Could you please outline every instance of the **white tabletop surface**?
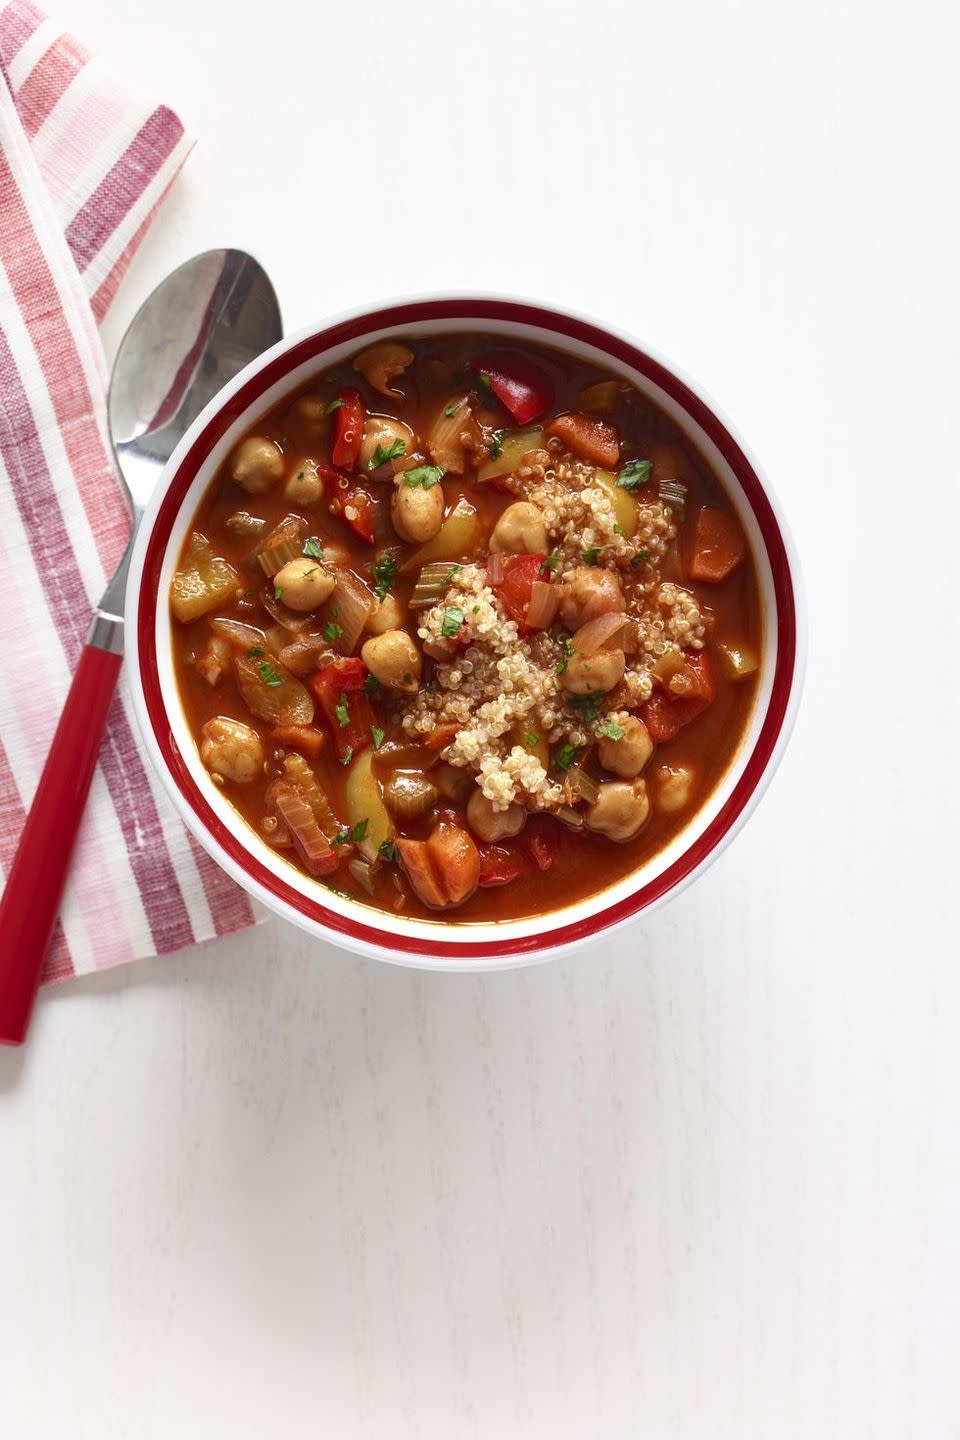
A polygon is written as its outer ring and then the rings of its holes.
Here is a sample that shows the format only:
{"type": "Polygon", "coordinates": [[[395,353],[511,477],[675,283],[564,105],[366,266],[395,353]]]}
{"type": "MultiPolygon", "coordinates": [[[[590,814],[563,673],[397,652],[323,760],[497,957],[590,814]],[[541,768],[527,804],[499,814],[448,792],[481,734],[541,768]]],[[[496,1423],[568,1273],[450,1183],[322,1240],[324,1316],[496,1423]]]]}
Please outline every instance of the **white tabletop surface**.
{"type": "Polygon", "coordinates": [[[252,249],[273,273],[290,328],[374,296],[457,286],[530,293],[607,317],[673,357],[719,400],[761,456],[791,515],[806,570],[812,639],[805,705],[782,771],[744,834],[689,894],[631,929],[554,965],[491,977],[419,975],[347,957],[275,922],[235,940],[64,987],[42,999],[28,1049],[0,1054],[0,1424],[6,1437],[430,1440],[702,1440],[935,1440],[960,1433],[960,952],[956,929],[958,657],[955,620],[960,488],[956,47],[946,3],[568,3],[224,5],[63,0],[59,15],[93,47],[178,108],[201,140],[163,217],[136,260],[106,329],[111,347],[150,286],[192,251],[230,242],[252,249]]]}

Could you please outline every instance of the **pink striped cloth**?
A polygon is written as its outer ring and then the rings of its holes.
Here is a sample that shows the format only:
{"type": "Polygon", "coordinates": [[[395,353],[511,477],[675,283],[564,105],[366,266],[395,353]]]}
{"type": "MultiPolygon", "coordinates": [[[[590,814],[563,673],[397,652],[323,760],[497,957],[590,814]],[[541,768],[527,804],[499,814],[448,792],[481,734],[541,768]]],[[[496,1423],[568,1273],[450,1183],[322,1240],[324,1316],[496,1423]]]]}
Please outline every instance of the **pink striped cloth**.
{"type": "MultiPolygon", "coordinates": [[[[106,364],[97,329],[132,255],[193,144],[175,114],[127,94],[83,47],[27,0],[0,1],[0,561],[5,629],[4,659],[0,669],[0,868],[7,873],[88,626],[91,612],[124,548],[130,524],[106,443],[106,364]]],[[[48,982],[179,948],[248,925],[254,918],[248,900],[191,840],[166,802],[134,736],[124,682],[115,701],[72,871],[44,977],[48,982]]]]}

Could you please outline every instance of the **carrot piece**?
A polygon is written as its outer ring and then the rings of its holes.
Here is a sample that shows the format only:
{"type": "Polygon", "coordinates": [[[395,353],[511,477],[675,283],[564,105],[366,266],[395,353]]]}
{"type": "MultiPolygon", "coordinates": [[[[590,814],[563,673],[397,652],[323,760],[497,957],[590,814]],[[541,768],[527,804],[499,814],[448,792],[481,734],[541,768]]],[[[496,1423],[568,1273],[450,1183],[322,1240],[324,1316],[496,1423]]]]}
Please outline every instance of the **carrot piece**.
{"type": "Polygon", "coordinates": [[[699,509],[694,526],[693,547],[689,570],[692,579],[716,583],[726,578],[744,558],[746,549],[745,538],[735,517],[728,511],[706,506],[699,509]]]}
{"type": "Polygon", "coordinates": [[[663,691],[656,691],[640,708],[640,715],[654,743],[664,743],[674,738],[682,726],[675,705],[663,691]]]}
{"type": "Polygon", "coordinates": [[[545,427],[545,435],[559,437],[572,452],[589,463],[609,469],[615,467],[619,461],[620,449],[617,433],[613,426],[597,418],[574,412],[558,416],[545,427]]]}
{"type": "Polygon", "coordinates": [[[443,908],[447,902],[446,898],[434,869],[427,842],[399,837],[394,841],[408,880],[421,901],[432,908],[443,908]]]}
{"type": "Polygon", "coordinates": [[[270,741],[286,750],[293,750],[311,760],[315,759],[320,755],[326,744],[326,736],[314,726],[287,725],[274,727],[269,736],[270,741]]]}
{"type": "Polygon", "coordinates": [[[476,844],[467,831],[456,825],[440,823],[434,830],[426,843],[431,858],[441,887],[449,904],[456,905],[461,903],[471,895],[478,885],[480,872],[480,855],[476,844]]]}

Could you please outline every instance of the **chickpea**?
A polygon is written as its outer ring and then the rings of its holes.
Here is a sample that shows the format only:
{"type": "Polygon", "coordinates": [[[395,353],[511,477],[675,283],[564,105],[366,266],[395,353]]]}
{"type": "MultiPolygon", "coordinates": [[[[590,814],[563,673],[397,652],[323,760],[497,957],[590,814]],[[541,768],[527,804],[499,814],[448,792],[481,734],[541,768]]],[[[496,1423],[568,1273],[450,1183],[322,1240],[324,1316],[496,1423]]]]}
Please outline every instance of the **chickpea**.
{"type": "Polygon", "coordinates": [[[433,538],[442,527],[445,501],[442,487],[437,483],[428,488],[408,485],[402,473],[396,477],[394,491],[391,501],[391,515],[394,527],[400,537],[408,541],[422,543],[433,538]]]}
{"type": "Polygon", "coordinates": [[[578,566],[564,575],[561,584],[560,603],[559,607],[561,619],[569,631],[575,631],[588,621],[604,614],[624,611],[625,605],[623,593],[618,576],[613,572],[602,568],[587,566],[578,566]]]}
{"type": "Polygon", "coordinates": [[[318,473],[316,460],[306,459],[295,466],[284,486],[284,498],[296,506],[310,506],[319,502],[324,492],[323,480],[318,473]]]}
{"type": "Polygon", "coordinates": [[[321,395],[307,394],[298,398],[292,407],[291,414],[293,421],[301,427],[302,431],[312,439],[317,439],[324,434],[330,424],[326,409],[327,403],[321,395]]]}
{"type": "Polygon", "coordinates": [[[379,636],[390,630],[400,628],[403,618],[403,614],[399,603],[392,594],[388,594],[382,598],[378,600],[366,623],[366,629],[372,636],[379,636]]]}
{"type": "Polygon", "coordinates": [[[202,729],[203,738],[200,749],[201,760],[212,774],[243,784],[250,783],[262,773],[264,762],[263,746],[256,731],[242,722],[226,717],[216,717],[206,722],[202,729]]]}
{"type": "Polygon", "coordinates": [[[372,415],[365,421],[360,450],[360,464],[362,469],[366,471],[370,470],[378,448],[384,453],[388,452],[399,440],[404,448],[394,458],[400,459],[404,456],[412,454],[416,444],[416,438],[410,427],[404,423],[391,417],[372,415]]]}
{"type": "Polygon", "coordinates": [[[624,733],[620,739],[614,740],[607,736],[601,736],[599,740],[598,753],[600,764],[607,770],[624,778],[632,779],[641,773],[652,755],[654,746],[646,726],[636,716],[628,715],[619,723],[624,733]]]}
{"type": "Polygon", "coordinates": [[[561,687],[571,694],[583,695],[595,692],[606,692],[612,689],[622,680],[625,669],[625,656],[622,649],[603,649],[590,656],[583,656],[575,650],[569,655],[566,668],[560,676],[561,687]]]}
{"type": "Polygon", "coordinates": [[[372,637],[365,642],[361,650],[361,657],[372,675],[387,688],[413,693],[417,690],[422,668],[422,660],[415,644],[407,632],[399,629],[393,629],[372,637]]]}
{"type": "Polygon", "coordinates": [[[240,442],[231,456],[230,469],[231,477],[238,486],[250,494],[263,494],[283,478],[285,466],[281,449],[274,441],[262,436],[250,436],[240,442]]]}
{"type": "Polygon", "coordinates": [[[691,800],[695,782],[694,772],[687,766],[677,766],[661,765],[656,768],[655,777],[657,786],[656,801],[658,811],[665,814],[674,814],[688,807],[691,800]]]}
{"type": "Polygon", "coordinates": [[[489,546],[491,552],[505,552],[517,554],[545,553],[548,548],[548,537],[542,513],[536,505],[530,502],[518,501],[507,506],[501,514],[491,535],[489,546]]]}
{"type": "Polygon", "coordinates": [[[316,560],[307,556],[289,561],[274,577],[275,589],[282,592],[281,599],[291,610],[302,612],[313,610],[330,597],[336,585],[336,577],[316,560]]]}
{"type": "Polygon", "coordinates": [[[588,828],[618,842],[630,840],[637,834],[647,819],[650,811],[650,804],[645,781],[638,778],[631,783],[620,781],[600,783],[598,799],[586,809],[585,823],[588,828]]]}
{"type": "Polygon", "coordinates": [[[515,803],[510,803],[505,810],[496,810],[490,800],[478,789],[474,789],[466,805],[466,817],[472,829],[481,841],[490,842],[517,835],[524,827],[527,817],[527,812],[523,807],[515,803]]]}

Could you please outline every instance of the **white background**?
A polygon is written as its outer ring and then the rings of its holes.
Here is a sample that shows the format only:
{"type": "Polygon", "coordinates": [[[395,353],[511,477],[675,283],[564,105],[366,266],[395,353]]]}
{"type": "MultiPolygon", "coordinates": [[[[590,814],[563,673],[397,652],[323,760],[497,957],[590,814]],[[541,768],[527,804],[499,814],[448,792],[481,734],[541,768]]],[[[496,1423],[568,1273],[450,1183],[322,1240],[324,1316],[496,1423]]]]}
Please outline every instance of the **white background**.
{"type": "Polygon", "coordinates": [[[350,958],[275,924],[225,944],[65,987],[43,998],[27,1052],[0,1054],[0,1405],[9,1437],[176,1437],[482,1440],[938,1439],[960,1434],[960,983],[957,933],[958,703],[955,579],[960,525],[956,29],[953,6],[852,0],[624,3],[231,4],[62,0],[60,17],[137,82],[176,105],[201,142],[133,268],[107,325],[111,346],[147,290],[188,254],[218,243],[247,246],[271,269],[291,328],[366,299],[434,287],[524,292],[596,313],[665,351],[715,395],[767,465],[796,530],[809,590],[811,650],[805,706],[783,770],[745,833],[691,893],[630,931],[550,967],[493,977],[421,976],[350,958]]]}

